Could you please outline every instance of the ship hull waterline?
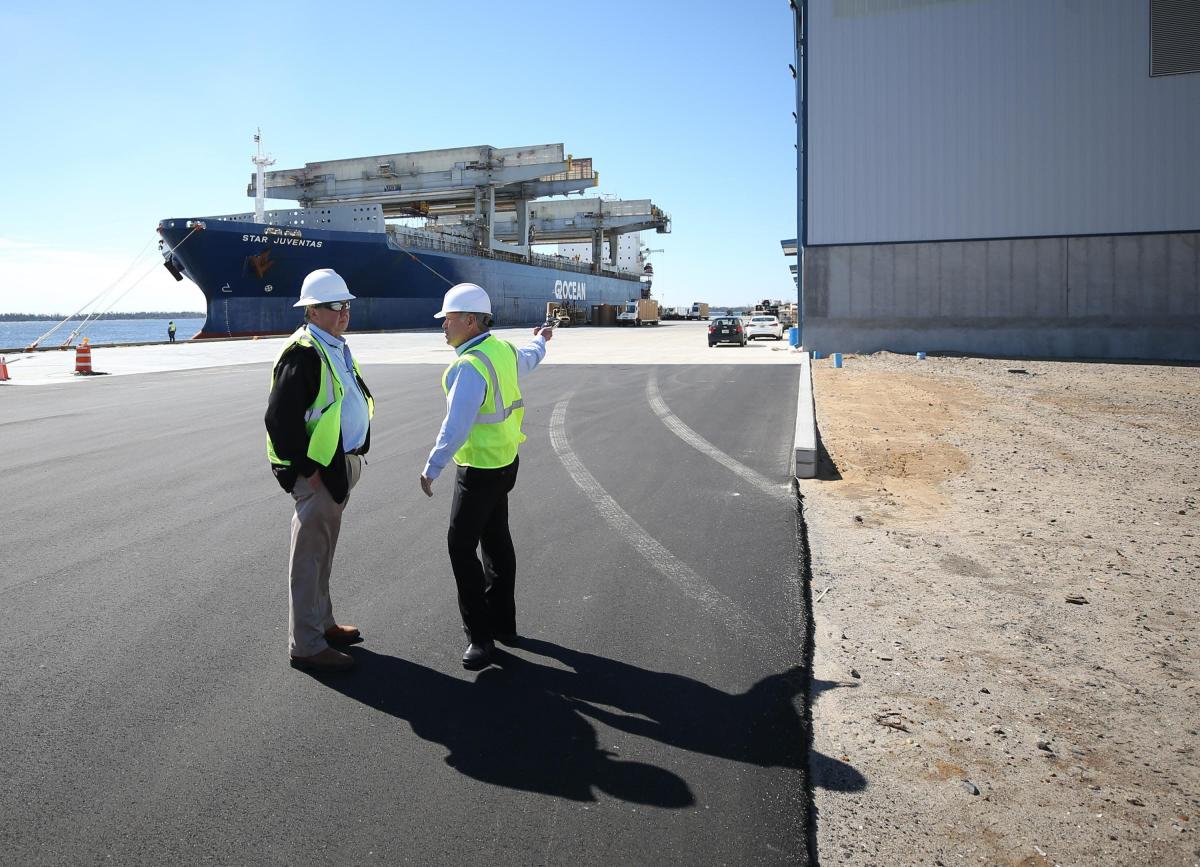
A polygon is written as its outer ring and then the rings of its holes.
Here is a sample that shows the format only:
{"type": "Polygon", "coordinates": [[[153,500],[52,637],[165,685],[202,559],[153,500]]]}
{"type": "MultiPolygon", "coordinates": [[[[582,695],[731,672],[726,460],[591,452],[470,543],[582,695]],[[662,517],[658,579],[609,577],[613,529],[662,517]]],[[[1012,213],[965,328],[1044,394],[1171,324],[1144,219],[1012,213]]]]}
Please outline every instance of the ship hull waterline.
{"type": "Polygon", "coordinates": [[[458,282],[473,282],[488,290],[497,326],[535,324],[544,321],[547,302],[570,302],[581,307],[603,304],[621,305],[639,297],[643,284],[632,274],[628,279],[512,261],[400,246],[383,232],[351,232],[304,229],[301,237],[266,233],[267,225],[199,218],[163,220],[158,227],[175,266],[202,291],[206,299],[206,320],[197,338],[266,336],[291,333],[301,322],[301,312],[294,307],[305,275],[318,268],[332,268],[343,276],[355,298],[352,318],[354,331],[382,331],[435,328],[441,324],[434,318],[446,290],[458,282]],[[205,227],[192,231],[198,221],[205,227]]]}

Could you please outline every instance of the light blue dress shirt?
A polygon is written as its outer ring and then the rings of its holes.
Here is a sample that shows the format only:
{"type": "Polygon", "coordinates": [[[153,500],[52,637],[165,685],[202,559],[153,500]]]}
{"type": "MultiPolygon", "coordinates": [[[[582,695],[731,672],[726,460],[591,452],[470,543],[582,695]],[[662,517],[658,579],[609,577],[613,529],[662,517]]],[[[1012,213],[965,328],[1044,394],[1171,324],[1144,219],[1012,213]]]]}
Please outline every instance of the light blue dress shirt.
{"type": "Polygon", "coordinates": [[[352,354],[345,340],[331,335],[309,322],[308,331],[324,344],[332,361],[334,371],[341,381],[344,391],[341,413],[341,430],[343,449],[348,452],[358,448],[365,443],[370,421],[367,402],[354,374],[352,354]]]}
{"type": "MultiPolygon", "coordinates": [[[[455,365],[447,376],[448,392],[446,398],[447,410],[434,447],[421,474],[431,480],[436,479],[466,441],[486,397],[487,381],[471,364],[455,365]]],[[[539,334],[525,347],[517,350],[517,369],[518,379],[535,369],[545,356],[546,348],[545,339],[539,334]]],[[[455,350],[459,356],[486,338],[490,331],[464,343],[455,350]]]]}

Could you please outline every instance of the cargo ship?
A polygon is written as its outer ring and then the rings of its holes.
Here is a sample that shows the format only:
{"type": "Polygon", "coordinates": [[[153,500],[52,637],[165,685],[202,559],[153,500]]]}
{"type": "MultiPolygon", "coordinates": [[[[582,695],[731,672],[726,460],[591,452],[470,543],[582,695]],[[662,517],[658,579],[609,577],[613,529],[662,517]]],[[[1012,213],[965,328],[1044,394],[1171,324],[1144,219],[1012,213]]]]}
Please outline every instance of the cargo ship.
{"type": "Polygon", "coordinates": [[[206,295],[206,321],[198,337],[289,334],[300,321],[294,305],[304,276],[315,268],[332,268],[344,277],[356,299],[351,319],[353,331],[396,330],[438,327],[433,317],[447,288],[458,282],[474,282],[488,290],[497,324],[509,326],[543,321],[549,301],[586,310],[597,304],[619,305],[648,295],[653,271],[648,262],[618,264],[618,239],[631,232],[670,232],[670,217],[649,201],[583,197],[581,192],[599,184],[591,159],[566,156],[562,143],[512,148],[477,146],[308,163],[300,169],[265,171],[274,161],[262,153],[260,136],[254,136],[259,145],[247,194],[255,198],[254,213],[163,219],[158,225],[164,267],[178,280],[189,279],[206,295]],[[591,243],[591,257],[535,253],[534,246],[591,243]],[[265,198],[294,200],[299,207],[267,211],[265,198]]]}

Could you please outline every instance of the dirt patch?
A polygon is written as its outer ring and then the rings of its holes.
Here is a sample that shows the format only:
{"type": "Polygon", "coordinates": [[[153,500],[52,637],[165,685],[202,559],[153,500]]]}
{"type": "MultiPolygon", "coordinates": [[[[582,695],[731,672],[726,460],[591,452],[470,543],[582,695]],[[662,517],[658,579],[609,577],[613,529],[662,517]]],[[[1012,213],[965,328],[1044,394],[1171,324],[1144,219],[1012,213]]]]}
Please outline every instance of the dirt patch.
{"type": "Polygon", "coordinates": [[[813,676],[826,686],[814,699],[815,748],[852,766],[866,779],[865,788],[826,787],[815,772],[819,849],[822,863],[1199,864],[1200,765],[1197,761],[1200,692],[1196,580],[1200,570],[1200,368],[911,357],[883,354],[847,358],[844,369],[814,364],[818,424],[840,479],[801,483],[812,551],[817,650],[813,676]]]}
{"type": "Polygon", "coordinates": [[[966,471],[971,464],[968,455],[945,439],[945,433],[983,401],[983,397],[908,374],[889,373],[876,378],[846,377],[842,384],[841,411],[820,419],[823,440],[839,444],[841,458],[837,464],[843,482],[833,489],[837,495],[863,505],[859,522],[873,525],[935,519],[950,505],[938,488],[946,478],[966,471]]]}

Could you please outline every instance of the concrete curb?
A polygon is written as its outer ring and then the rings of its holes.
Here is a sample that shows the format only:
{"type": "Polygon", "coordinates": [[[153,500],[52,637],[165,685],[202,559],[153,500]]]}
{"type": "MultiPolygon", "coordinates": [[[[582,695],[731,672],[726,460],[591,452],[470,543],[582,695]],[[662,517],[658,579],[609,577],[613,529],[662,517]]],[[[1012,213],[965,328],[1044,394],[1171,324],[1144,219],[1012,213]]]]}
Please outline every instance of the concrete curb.
{"type": "Polygon", "coordinates": [[[818,440],[812,379],[811,354],[804,350],[801,355],[801,361],[795,427],[793,468],[795,478],[800,479],[816,478],[818,461],[818,440]]]}

